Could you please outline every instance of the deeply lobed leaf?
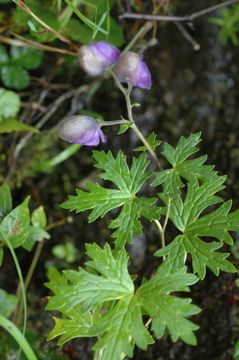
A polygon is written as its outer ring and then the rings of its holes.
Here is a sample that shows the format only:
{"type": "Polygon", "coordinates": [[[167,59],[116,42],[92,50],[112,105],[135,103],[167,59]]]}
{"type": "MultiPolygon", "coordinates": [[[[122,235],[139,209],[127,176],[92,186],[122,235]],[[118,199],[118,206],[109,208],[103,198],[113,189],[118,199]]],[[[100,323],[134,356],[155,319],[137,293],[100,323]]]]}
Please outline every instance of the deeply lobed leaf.
{"type": "MultiPolygon", "coordinates": [[[[192,263],[194,271],[202,280],[205,276],[207,266],[218,276],[220,270],[231,272],[237,271],[232,264],[227,260],[229,253],[222,253],[215,251],[221,248],[224,242],[230,245],[234,242],[228,231],[239,231],[239,212],[229,213],[231,206],[230,201],[223,204],[215,210],[200,217],[203,212],[209,209],[214,205],[223,200],[214,194],[223,188],[224,177],[218,177],[200,185],[197,182],[189,183],[184,202],[179,191],[172,201],[169,213],[169,217],[176,227],[182,232],[183,236],[178,236],[168,245],[154,254],[157,256],[163,256],[167,255],[172,267],[177,269],[185,263],[188,253],[192,258],[192,263]],[[199,237],[212,237],[220,241],[218,242],[205,242],[199,237]]],[[[166,202],[168,197],[162,194],[161,198],[166,202]]]]}
{"type": "Polygon", "coordinates": [[[163,190],[164,194],[169,194],[173,199],[175,192],[184,186],[183,179],[190,182],[196,180],[202,182],[210,180],[218,177],[217,173],[212,165],[205,165],[205,162],[208,156],[201,156],[195,159],[188,159],[191,155],[195,154],[198,150],[197,146],[201,140],[200,137],[200,133],[192,134],[187,138],[182,136],[179,141],[175,148],[166,142],[163,149],[162,154],[172,167],[173,168],[168,169],[155,173],[155,177],[152,183],[153,186],[163,185],[163,190]]]}
{"type": "Polygon", "coordinates": [[[173,167],[162,172],[156,173],[153,185],[162,185],[163,191],[159,195],[167,207],[170,200],[169,218],[175,226],[182,234],[178,236],[170,243],[166,247],[159,250],[154,254],[157,256],[167,256],[167,260],[171,265],[173,269],[178,269],[184,265],[189,253],[192,258],[192,264],[194,272],[202,279],[205,277],[207,266],[214,274],[218,275],[220,270],[231,272],[236,272],[235,268],[227,259],[230,253],[221,253],[217,251],[225,243],[232,246],[233,240],[229,232],[239,230],[239,210],[233,213],[229,213],[232,205],[230,201],[223,204],[215,210],[215,206],[224,200],[216,194],[224,188],[225,176],[220,176],[214,171],[212,166],[204,165],[206,158],[205,156],[194,159],[187,158],[198,151],[196,146],[200,140],[200,134],[193,134],[186,138],[182,137],[175,149],[170,144],[166,144],[163,153],[165,157],[173,167]],[[212,242],[200,238],[213,238],[217,240],[212,242]],[[186,181],[186,189],[182,189],[185,185],[186,181]]]}
{"type": "Polygon", "coordinates": [[[151,329],[157,337],[162,336],[167,327],[174,342],[179,338],[190,344],[196,344],[196,339],[193,333],[198,327],[187,318],[199,312],[199,308],[191,303],[191,299],[182,299],[169,293],[177,291],[188,291],[188,287],[197,281],[197,276],[186,273],[186,267],[173,271],[168,263],[161,265],[154,276],[149,280],[145,280],[136,292],[127,268],[127,255],[124,249],[113,253],[107,243],[102,250],[97,244],[89,244],[87,248],[87,253],[91,260],[86,263],[87,271],[81,268],[77,271],[64,271],[62,276],[54,269],[50,269],[49,276],[50,282],[46,285],[53,291],[54,296],[50,298],[47,306],[47,310],[58,310],[64,315],[63,319],[55,318],[55,326],[49,337],[53,338],[60,336],[58,344],[61,345],[67,341],[76,337],[99,337],[93,349],[101,352],[103,360],[120,360],[123,354],[132,357],[135,344],[142,349],[146,349],[154,341],[142,319],[147,315],[153,318],[151,329]]]}
{"type": "Polygon", "coordinates": [[[131,242],[133,234],[142,234],[142,226],[140,220],[142,216],[150,220],[160,218],[161,209],[156,206],[157,198],[145,198],[136,196],[150,175],[146,170],[149,163],[145,154],[141,154],[138,158],[133,158],[131,168],[129,168],[124,154],[120,151],[115,159],[111,152],[94,151],[93,155],[96,161],[96,167],[104,171],[99,176],[103,179],[112,182],[118,189],[113,189],[102,187],[101,185],[90,182],[87,183],[87,192],[80,189],[76,190],[77,196],[69,196],[69,199],[62,204],[63,208],[80,212],[88,210],[92,210],[89,216],[89,222],[93,221],[100,217],[102,217],[109,211],[122,206],[123,207],[117,218],[110,222],[109,228],[116,229],[113,234],[117,248],[121,248],[127,242],[131,242]]]}

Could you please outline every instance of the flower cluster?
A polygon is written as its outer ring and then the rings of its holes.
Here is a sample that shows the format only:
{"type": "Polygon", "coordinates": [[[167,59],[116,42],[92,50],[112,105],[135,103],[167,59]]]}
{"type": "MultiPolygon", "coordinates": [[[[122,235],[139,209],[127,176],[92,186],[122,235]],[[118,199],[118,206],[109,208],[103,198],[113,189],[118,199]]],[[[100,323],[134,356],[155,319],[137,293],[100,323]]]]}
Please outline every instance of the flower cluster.
{"type": "MultiPolygon", "coordinates": [[[[146,64],[141,56],[135,52],[129,51],[121,54],[119,50],[111,44],[104,41],[100,41],[95,44],[85,45],[80,48],[78,53],[80,65],[86,73],[92,76],[97,76],[102,74],[109,66],[114,66],[113,70],[115,75],[121,83],[126,83],[132,86],[136,86],[145,89],[150,89],[152,84],[150,72],[146,64]]],[[[97,146],[100,141],[106,142],[106,138],[102,131],[100,122],[91,117],[85,116],[74,116],[64,120],[58,125],[58,134],[60,138],[69,142],[90,146],[97,146]]]]}
{"type": "Polygon", "coordinates": [[[91,76],[96,76],[102,74],[105,70],[107,68],[112,65],[115,65],[114,70],[115,74],[121,82],[131,84],[129,85],[135,86],[146,89],[150,89],[152,84],[150,72],[146,64],[143,59],[140,55],[136,53],[131,51],[124,53],[120,54],[120,51],[110,43],[103,41],[101,41],[94,44],[82,46],[79,50],[79,59],[81,67],[91,76]]]}

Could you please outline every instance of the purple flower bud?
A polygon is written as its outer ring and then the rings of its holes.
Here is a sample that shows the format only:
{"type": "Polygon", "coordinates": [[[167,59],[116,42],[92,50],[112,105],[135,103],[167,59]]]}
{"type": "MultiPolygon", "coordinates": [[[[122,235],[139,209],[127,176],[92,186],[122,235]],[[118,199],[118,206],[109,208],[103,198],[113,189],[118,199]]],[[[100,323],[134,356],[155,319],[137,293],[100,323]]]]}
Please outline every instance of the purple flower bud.
{"type": "Polygon", "coordinates": [[[58,136],[62,139],[71,143],[84,145],[91,146],[97,146],[101,140],[104,144],[106,142],[106,138],[101,129],[101,124],[93,118],[88,116],[72,116],[61,121],[58,126],[58,136]]]}
{"type": "Polygon", "coordinates": [[[110,43],[104,41],[100,41],[95,44],[87,45],[82,46],[79,50],[78,55],[79,53],[79,59],[81,67],[90,75],[95,76],[100,75],[108,67],[116,63],[120,55],[120,51],[110,43]]]}
{"type": "Polygon", "coordinates": [[[141,57],[136,53],[132,52],[128,52],[121,55],[114,69],[115,74],[121,82],[126,82],[134,86],[146,89],[150,89],[152,84],[151,75],[149,70],[146,64],[141,57]]]}

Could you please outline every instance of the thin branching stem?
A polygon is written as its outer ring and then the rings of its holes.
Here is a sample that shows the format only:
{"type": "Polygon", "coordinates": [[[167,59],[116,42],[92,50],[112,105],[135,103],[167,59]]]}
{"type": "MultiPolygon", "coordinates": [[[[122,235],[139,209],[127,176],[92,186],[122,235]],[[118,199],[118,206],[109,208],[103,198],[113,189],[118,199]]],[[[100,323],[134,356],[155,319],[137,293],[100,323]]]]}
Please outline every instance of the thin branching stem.
{"type": "Polygon", "coordinates": [[[133,106],[131,102],[131,97],[132,85],[128,84],[128,88],[124,88],[115,74],[111,68],[109,71],[113,78],[114,78],[116,86],[118,87],[125,97],[127,109],[128,119],[131,124],[130,126],[137,136],[142,142],[145,146],[155,161],[157,165],[161,170],[163,168],[162,167],[159,161],[155,152],[146,139],[137,126],[134,120],[132,110],[133,106]]]}
{"type": "Polygon", "coordinates": [[[150,145],[141,132],[135,123],[133,123],[132,122],[131,127],[138,137],[142,142],[145,146],[155,161],[159,169],[162,170],[162,166],[159,161],[155,152],[150,145]]]}
{"type": "MultiPolygon", "coordinates": [[[[162,227],[161,222],[160,224],[159,220],[154,220],[155,223],[159,231],[161,240],[161,245],[163,249],[166,245],[165,237],[165,233],[169,218],[170,211],[172,199],[169,196],[167,207],[166,213],[163,225],[162,227]]],[[[163,256],[163,260],[165,260],[165,256],[163,256]]]]}
{"type": "Polygon", "coordinates": [[[169,197],[167,206],[167,210],[163,226],[163,231],[165,232],[168,222],[169,218],[170,211],[172,199],[169,197]]]}
{"type": "MultiPolygon", "coordinates": [[[[41,240],[37,245],[33,258],[26,276],[24,285],[25,287],[25,291],[26,291],[31,281],[41,255],[44,244],[45,243],[44,240],[41,240]]],[[[66,223],[66,219],[62,219],[58,221],[48,225],[46,228],[46,230],[50,230],[50,229],[59,227],[65,224],[66,223]]],[[[22,310],[23,302],[20,301],[18,311],[18,317],[17,322],[19,323],[21,319],[22,310]]],[[[17,294],[19,295],[21,291],[21,287],[17,289],[17,294]]]]}
{"type": "Polygon", "coordinates": [[[234,4],[239,3],[239,0],[229,0],[222,3],[214,5],[191,14],[191,15],[182,16],[160,15],[142,14],[134,13],[130,13],[126,12],[119,17],[121,19],[133,19],[146,20],[155,21],[176,22],[192,22],[196,19],[203,16],[207,15],[220,9],[234,4]]]}
{"type": "MultiPolygon", "coordinates": [[[[126,102],[128,118],[129,120],[130,126],[137,136],[142,142],[145,146],[155,161],[160,170],[162,170],[162,167],[153,148],[150,145],[135,123],[132,110],[133,106],[131,102],[131,97],[130,97],[132,89],[132,85],[128,84],[128,88],[124,88],[115,74],[112,69],[108,70],[114,79],[116,85],[124,95],[126,102]]],[[[168,219],[168,218],[167,214],[165,220],[163,227],[161,224],[158,220],[154,220],[155,223],[159,231],[161,242],[162,247],[165,247],[165,231],[168,219]]],[[[163,257],[163,260],[165,260],[165,257],[163,257]]]]}
{"type": "Polygon", "coordinates": [[[120,119],[122,120],[106,121],[100,121],[100,125],[103,126],[111,126],[116,125],[127,124],[131,123],[129,121],[125,119],[120,119]]]}
{"type": "MultiPolygon", "coordinates": [[[[163,248],[165,247],[165,232],[159,220],[154,220],[154,222],[156,225],[158,229],[160,236],[162,249],[163,248]]],[[[165,260],[165,256],[163,256],[163,261],[165,260]]]]}

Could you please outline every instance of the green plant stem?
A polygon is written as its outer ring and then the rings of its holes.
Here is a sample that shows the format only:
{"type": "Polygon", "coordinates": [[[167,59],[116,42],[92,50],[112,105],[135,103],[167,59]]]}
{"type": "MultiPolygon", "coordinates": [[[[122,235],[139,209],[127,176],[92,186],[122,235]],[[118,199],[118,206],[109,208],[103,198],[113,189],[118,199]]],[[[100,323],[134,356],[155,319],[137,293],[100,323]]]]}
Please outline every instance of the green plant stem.
{"type": "MultiPolygon", "coordinates": [[[[44,240],[43,240],[39,242],[36,248],[31,264],[27,273],[24,286],[26,291],[31,281],[32,277],[34,273],[41,254],[44,244],[44,240]]],[[[65,219],[61,220],[58,221],[54,223],[50,224],[46,227],[46,231],[47,230],[64,225],[66,223],[65,219]]],[[[20,301],[18,314],[17,320],[17,322],[18,324],[21,320],[21,316],[23,303],[21,302],[20,301]]]]}
{"type": "MultiPolygon", "coordinates": [[[[134,121],[133,114],[132,110],[133,106],[131,103],[131,97],[130,97],[132,89],[132,85],[128,84],[128,88],[127,89],[122,86],[119,80],[116,75],[112,69],[108,70],[112,76],[114,80],[116,85],[124,95],[126,101],[127,111],[129,121],[127,121],[131,124],[130,126],[137,136],[142,142],[145,146],[155,161],[159,169],[162,170],[162,167],[159,161],[155,152],[141,132],[134,121]]],[[[165,248],[165,230],[167,225],[169,214],[169,207],[168,207],[166,216],[163,227],[161,224],[158,220],[154,220],[155,223],[159,231],[161,242],[162,249],[164,246],[165,248]]],[[[165,260],[165,256],[163,256],[163,260],[165,260]]]]}
{"type": "Polygon", "coordinates": [[[133,107],[131,103],[131,97],[130,97],[132,90],[132,85],[128,84],[128,88],[124,93],[125,98],[126,102],[128,116],[129,120],[133,123],[135,123],[133,118],[132,107],[133,107]]]}
{"type": "Polygon", "coordinates": [[[132,110],[133,106],[131,103],[131,97],[130,97],[132,89],[132,85],[128,84],[128,88],[127,89],[122,86],[119,80],[116,75],[112,69],[108,69],[113,78],[117,87],[118,87],[123,94],[125,98],[126,102],[128,117],[129,121],[132,125],[130,126],[137,136],[142,142],[145,146],[155,161],[157,165],[161,170],[163,168],[162,167],[159,161],[155,152],[150,145],[137,126],[134,120],[132,110]]]}
{"type": "MultiPolygon", "coordinates": [[[[155,223],[159,231],[161,240],[161,244],[162,248],[164,248],[166,244],[165,241],[165,233],[167,225],[169,218],[170,211],[172,199],[169,196],[167,207],[167,209],[163,226],[161,224],[158,220],[154,220],[155,223]]],[[[165,256],[163,256],[163,261],[165,260],[165,256]]]]}
{"type": "Polygon", "coordinates": [[[114,72],[110,67],[108,71],[109,73],[113,78],[115,82],[116,85],[124,95],[125,96],[127,89],[124,88],[121,84],[119,80],[114,72]]]}
{"type": "MultiPolygon", "coordinates": [[[[154,222],[156,225],[158,229],[160,234],[161,244],[162,248],[166,247],[165,246],[165,232],[160,222],[158,221],[160,220],[154,220],[154,222]]],[[[163,256],[163,261],[165,260],[165,256],[163,256]]]]}
{"type": "Polygon", "coordinates": [[[156,154],[148,142],[143,135],[139,129],[134,122],[133,124],[132,122],[131,127],[138,137],[142,142],[145,146],[155,161],[158,167],[158,168],[162,170],[162,167],[158,159],[156,154]]]}
{"type": "Polygon", "coordinates": [[[167,210],[163,226],[163,231],[165,232],[169,218],[170,211],[172,199],[169,197],[167,206],[167,210]]]}
{"type": "Polygon", "coordinates": [[[0,314],[0,326],[2,326],[16,341],[19,345],[22,350],[26,356],[28,360],[37,360],[37,358],[32,349],[27,341],[25,337],[17,327],[9,320],[0,314]]]}
{"type": "Polygon", "coordinates": [[[133,86],[129,85],[127,90],[124,93],[126,101],[128,117],[131,123],[131,127],[137,136],[142,142],[145,146],[153,158],[156,162],[157,166],[161,169],[162,169],[162,167],[159,161],[155,152],[150,145],[137,126],[133,118],[133,114],[132,112],[133,104],[132,106],[131,101],[130,94],[131,96],[132,87],[133,86]]]}
{"type": "Polygon", "coordinates": [[[100,122],[101,126],[110,126],[122,124],[129,124],[130,122],[128,120],[124,119],[120,120],[108,121],[102,121],[100,122]]]}
{"type": "Polygon", "coordinates": [[[35,270],[38,262],[44,245],[44,241],[42,239],[37,245],[37,247],[29,269],[27,275],[25,279],[25,289],[27,290],[28,287],[30,283],[35,270]]]}
{"type": "MultiPolygon", "coordinates": [[[[36,250],[29,269],[25,279],[25,285],[24,283],[25,288],[25,292],[26,291],[30,283],[36,267],[44,244],[44,243],[43,239],[42,241],[38,243],[36,250]]],[[[24,305],[22,301],[20,301],[18,309],[18,314],[16,322],[18,325],[21,321],[21,317],[22,311],[23,304],[24,305]]]]}
{"type": "Polygon", "coordinates": [[[95,355],[94,359],[97,360],[101,360],[103,355],[103,351],[105,350],[101,349],[99,350],[95,353],[95,355]]]}
{"type": "MultiPolygon", "coordinates": [[[[41,254],[44,243],[43,239],[42,241],[41,240],[37,245],[37,247],[32,260],[29,270],[28,270],[24,285],[26,291],[30,283],[35,270],[39,259],[41,254]]],[[[18,309],[18,314],[16,322],[18,324],[20,324],[21,320],[22,312],[22,307],[24,307],[24,302],[22,301],[20,301],[18,309]]],[[[21,287],[18,292],[22,291],[22,287],[21,287]]]]}
{"type": "MultiPolygon", "coordinates": [[[[20,284],[22,297],[23,309],[24,318],[23,321],[23,335],[25,336],[26,327],[27,319],[27,307],[26,294],[24,282],[21,270],[17,257],[13,248],[8,238],[0,226],[0,235],[4,241],[7,245],[9,249],[11,254],[14,261],[18,276],[20,284]]],[[[21,350],[21,348],[20,348],[17,356],[17,360],[19,358],[21,350]]]]}

